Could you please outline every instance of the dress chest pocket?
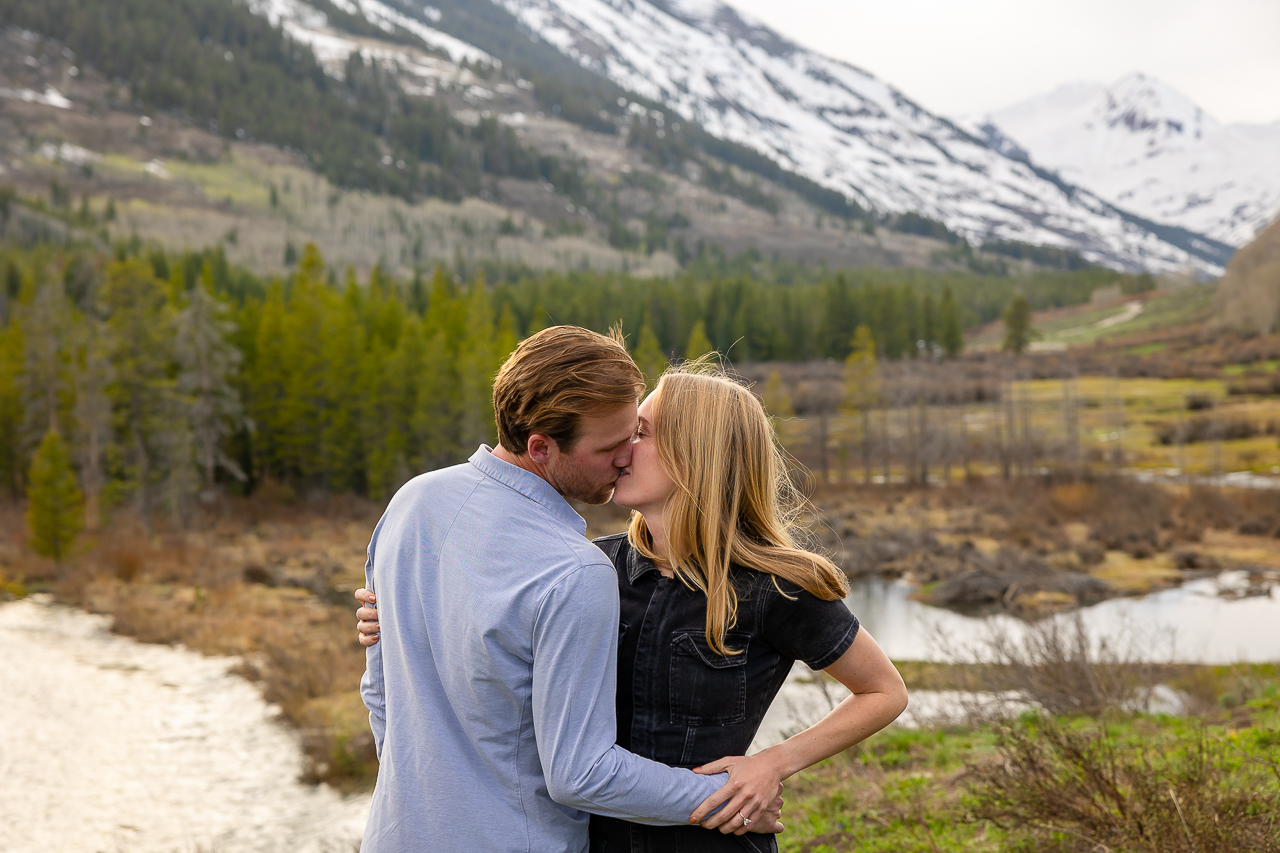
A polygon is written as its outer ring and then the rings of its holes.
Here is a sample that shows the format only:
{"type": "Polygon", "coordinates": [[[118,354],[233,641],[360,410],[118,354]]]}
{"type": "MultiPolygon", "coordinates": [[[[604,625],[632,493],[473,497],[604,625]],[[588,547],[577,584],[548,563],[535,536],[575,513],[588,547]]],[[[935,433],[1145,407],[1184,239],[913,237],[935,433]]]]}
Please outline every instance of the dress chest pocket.
{"type": "Polygon", "coordinates": [[[738,650],[738,655],[722,656],[712,650],[701,630],[673,632],[670,668],[670,721],[672,725],[695,726],[738,724],[746,719],[746,662],[750,635],[742,633],[728,632],[725,642],[729,648],[738,650]]]}

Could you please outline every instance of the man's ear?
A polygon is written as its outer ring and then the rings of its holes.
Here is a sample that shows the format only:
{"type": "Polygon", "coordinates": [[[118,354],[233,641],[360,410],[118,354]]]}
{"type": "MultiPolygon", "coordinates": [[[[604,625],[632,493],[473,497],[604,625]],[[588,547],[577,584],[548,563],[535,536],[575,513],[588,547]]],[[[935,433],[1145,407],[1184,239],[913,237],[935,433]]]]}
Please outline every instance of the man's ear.
{"type": "Polygon", "coordinates": [[[528,439],[526,449],[529,459],[538,464],[548,464],[554,451],[558,450],[558,446],[554,440],[542,434],[531,434],[528,439]]]}

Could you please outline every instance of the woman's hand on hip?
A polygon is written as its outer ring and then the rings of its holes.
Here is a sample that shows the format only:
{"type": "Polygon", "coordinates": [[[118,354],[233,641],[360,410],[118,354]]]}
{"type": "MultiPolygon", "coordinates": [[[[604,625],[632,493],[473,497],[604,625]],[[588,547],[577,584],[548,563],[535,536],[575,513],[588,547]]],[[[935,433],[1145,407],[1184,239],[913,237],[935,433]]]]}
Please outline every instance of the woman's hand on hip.
{"type": "Polygon", "coordinates": [[[367,647],[376,644],[380,637],[380,628],[376,606],[376,598],[374,593],[364,588],[360,588],[354,593],[354,597],[363,605],[356,610],[357,622],[357,637],[360,644],[367,647]]]}
{"type": "Polygon", "coordinates": [[[784,774],[767,751],[750,757],[744,756],[726,757],[694,769],[696,773],[707,775],[728,772],[729,780],[722,788],[702,803],[690,818],[690,823],[699,823],[705,828],[717,828],[723,833],[743,834],[749,832],[773,833],[781,831],[781,824],[777,823],[781,807],[780,793],[784,774]],[[714,814],[710,813],[722,803],[722,808],[714,814]]]}

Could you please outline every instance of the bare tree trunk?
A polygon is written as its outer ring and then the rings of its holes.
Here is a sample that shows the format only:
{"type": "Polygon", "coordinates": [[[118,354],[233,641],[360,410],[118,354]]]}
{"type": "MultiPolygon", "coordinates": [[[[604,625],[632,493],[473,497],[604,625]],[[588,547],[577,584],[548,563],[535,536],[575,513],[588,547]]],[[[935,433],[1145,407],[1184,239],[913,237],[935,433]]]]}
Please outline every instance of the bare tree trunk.
{"type": "Polygon", "coordinates": [[[1013,467],[1017,438],[1013,394],[1013,385],[1011,381],[1007,381],[1005,385],[1004,402],[1004,425],[1001,432],[1002,460],[1002,466],[1005,480],[1009,480],[1014,472],[1013,467]]]}
{"type": "Polygon", "coordinates": [[[927,403],[922,380],[918,395],[918,458],[920,485],[928,485],[929,460],[929,432],[927,403]]]}
{"type": "Polygon", "coordinates": [[[885,485],[890,484],[891,468],[892,442],[890,428],[890,413],[889,408],[886,404],[881,410],[882,416],[882,459],[883,477],[885,485]]]}
{"type": "Polygon", "coordinates": [[[870,484],[871,480],[870,429],[870,418],[869,411],[865,407],[861,410],[862,432],[861,438],[862,446],[862,456],[864,476],[864,484],[870,484]]]}
{"type": "Polygon", "coordinates": [[[940,434],[942,446],[942,455],[943,477],[944,483],[949,486],[951,482],[952,452],[951,431],[947,416],[948,412],[944,411],[940,425],[940,434]]]}
{"type": "Polygon", "coordinates": [[[1221,441],[1222,433],[1221,422],[1216,415],[1213,419],[1211,429],[1213,440],[1213,475],[1215,479],[1220,478],[1222,474],[1221,451],[1221,441]]]}
{"type": "Polygon", "coordinates": [[[825,400],[820,403],[818,426],[819,457],[822,482],[826,486],[830,481],[827,449],[828,429],[828,415],[825,400]]]}
{"type": "Polygon", "coordinates": [[[1185,444],[1185,418],[1180,416],[1175,433],[1178,466],[1180,473],[1180,478],[1185,482],[1188,475],[1186,469],[1185,444]]]}
{"type": "Polygon", "coordinates": [[[1025,387],[1019,386],[1017,399],[1019,403],[1018,410],[1021,416],[1021,436],[1020,445],[1022,453],[1022,459],[1021,464],[1024,476],[1034,474],[1036,470],[1036,451],[1032,423],[1033,404],[1030,395],[1025,387]]]}
{"type": "Polygon", "coordinates": [[[1113,438],[1111,450],[1111,461],[1113,472],[1117,472],[1123,465],[1124,460],[1123,451],[1123,434],[1125,417],[1123,395],[1119,388],[1118,381],[1113,376],[1112,389],[1113,398],[1112,405],[1112,412],[1113,438]]]}
{"type": "Polygon", "coordinates": [[[1062,417],[1063,415],[1067,459],[1073,478],[1077,480],[1081,477],[1081,465],[1078,418],[1076,377],[1072,376],[1063,380],[1062,417]]]}

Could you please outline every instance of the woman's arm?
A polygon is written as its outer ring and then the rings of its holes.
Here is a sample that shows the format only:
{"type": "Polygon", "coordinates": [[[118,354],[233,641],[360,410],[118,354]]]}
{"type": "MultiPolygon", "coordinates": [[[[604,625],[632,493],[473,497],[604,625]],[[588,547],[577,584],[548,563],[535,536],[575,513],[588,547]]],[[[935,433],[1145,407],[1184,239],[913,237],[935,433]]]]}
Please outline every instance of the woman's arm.
{"type": "Polygon", "coordinates": [[[750,757],[725,757],[695,770],[700,773],[729,772],[730,781],[691,816],[690,821],[711,828],[720,827],[722,832],[733,832],[742,825],[738,813],[750,817],[773,799],[780,783],[797,772],[857,744],[894,721],[907,706],[907,691],[899,673],[869,633],[860,628],[854,642],[844,654],[824,670],[853,693],[818,723],[783,742],[750,757]],[[717,814],[706,817],[720,802],[728,802],[717,814]]]}

